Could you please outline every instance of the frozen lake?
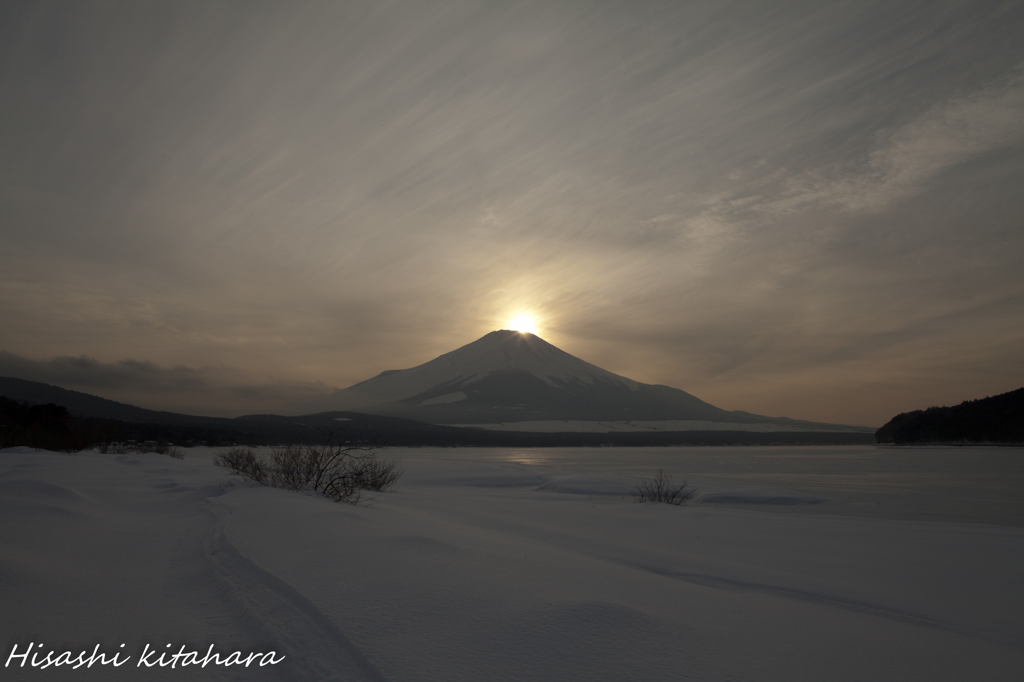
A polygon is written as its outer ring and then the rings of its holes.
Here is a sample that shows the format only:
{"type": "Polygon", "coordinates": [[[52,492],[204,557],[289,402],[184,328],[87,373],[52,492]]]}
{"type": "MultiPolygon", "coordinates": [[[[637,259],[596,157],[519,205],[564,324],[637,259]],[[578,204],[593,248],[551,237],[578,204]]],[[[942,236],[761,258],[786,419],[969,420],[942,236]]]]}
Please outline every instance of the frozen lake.
{"type": "Polygon", "coordinates": [[[698,487],[698,495],[712,495],[737,490],[794,490],[823,501],[816,504],[758,504],[758,511],[844,515],[895,519],[974,522],[1024,527],[1024,447],[970,447],[772,446],[768,447],[521,448],[393,448],[388,453],[400,460],[424,460],[521,463],[572,472],[641,476],[653,474],[660,468],[698,487]]]}

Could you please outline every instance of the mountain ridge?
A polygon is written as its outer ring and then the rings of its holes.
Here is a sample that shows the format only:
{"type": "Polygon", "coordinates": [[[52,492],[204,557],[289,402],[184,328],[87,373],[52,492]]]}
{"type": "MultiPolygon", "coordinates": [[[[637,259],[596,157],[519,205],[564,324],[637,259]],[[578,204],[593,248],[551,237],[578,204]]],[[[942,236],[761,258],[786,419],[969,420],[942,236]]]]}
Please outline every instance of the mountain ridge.
{"type": "MultiPolygon", "coordinates": [[[[501,329],[421,365],[403,370],[388,370],[310,404],[294,406],[287,413],[319,421],[319,415],[347,412],[416,421],[425,425],[478,428],[499,431],[524,431],[535,425],[538,432],[571,431],[597,431],[598,422],[608,422],[608,431],[652,430],[657,431],[807,431],[875,432],[867,427],[821,423],[723,410],[677,388],[642,383],[613,373],[574,357],[533,334],[501,329]]],[[[0,378],[0,394],[38,404],[53,403],[65,406],[75,416],[132,422],[234,430],[238,426],[224,419],[150,410],[58,387],[15,378],[0,378]]],[[[236,418],[252,425],[251,416],[236,418]]]]}
{"type": "MultiPolygon", "coordinates": [[[[0,377],[0,398],[37,405],[52,404],[67,408],[71,416],[71,437],[66,447],[74,449],[96,443],[127,440],[168,442],[180,445],[203,444],[218,446],[235,444],[270,445],[285,443],[323,443],[332,438],[377,441],[396,446],[538,447],[580,447],[612,444],[622,446],[814,444],[864,444],[874,435],[855,432],[781,432],[763,433],[714,429],[642,433],[514,432],[429,424],[406,419],[349,412],[330,412],[297,416],[267,415],[247,415],[234,418],[207,417],[155,411],[52,385],[10,377],[0,377]]],[[[44,441],[20,440],[0,413],[0,446],[17,445],[53,447],[44,441]]]]}
{"type": "Polygon", "coordinates": [[[860,430],[865,428],[764,416],[742,411],[725,411],[682,390],[659,384],[644,384],[583,361],[531,333],[500,329],[414,368],[390,370],[301,406],[310,412],[348,410],[413,419],[436,424],[484,425],[561,420],[586,421],[635,421],[693,420],[726,424],[756,424],[816,426],[860,430]]]}

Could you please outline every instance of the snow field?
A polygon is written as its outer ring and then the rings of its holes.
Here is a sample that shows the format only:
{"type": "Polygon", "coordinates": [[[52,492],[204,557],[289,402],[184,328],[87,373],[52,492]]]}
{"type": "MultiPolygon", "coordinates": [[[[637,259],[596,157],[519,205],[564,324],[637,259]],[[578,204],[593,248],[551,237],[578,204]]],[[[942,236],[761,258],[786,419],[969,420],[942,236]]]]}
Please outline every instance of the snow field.
{"type": "Polygon", "coordinates": [[[753,493],[747,510],[631,503],[632,478],[610,474],[568,474],[537,466],[488,462],[408,461],[398,489],[358,507],[246,484],[203,459],[143,455],[121,456],[4,451],[0,453],[0,586],[4,661],[13,644],[44,641],[46,646],[114,650],[122,643],[136,656],[145,643],[245,652],[275,650],[288,658],[270,668],[66,670],[3,669],[4,679],[559,680],[877,680],[1016,679],[1024,665],[1024,590],[1018,573],[1024,559],[1024,530],[1001,526],[760,513],[753,493]]]}

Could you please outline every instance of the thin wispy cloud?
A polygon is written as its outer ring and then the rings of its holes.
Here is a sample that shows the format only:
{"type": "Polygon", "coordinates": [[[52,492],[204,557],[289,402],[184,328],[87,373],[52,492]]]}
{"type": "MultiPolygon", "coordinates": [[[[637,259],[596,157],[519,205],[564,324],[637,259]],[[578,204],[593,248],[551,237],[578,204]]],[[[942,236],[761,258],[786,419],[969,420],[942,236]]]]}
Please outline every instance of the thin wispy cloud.
{"type": "Polygon", "coordinates": [[[0,281],[1,349],[36,362],[85,355],[109,366],[131,357],[163,367],[230,367],[239,375],[215,380],[218,386],[304,383],[346,386],[388,369],[415,365],[484,335],[516,310],[531,309],[546,325],[541,336],[582,358],[638,380],[677,386],[725,407],[837,422],[879,423],[901,409],[1015,388],[1024,381],[1005,320],[1023,316],[1020,273],[1023,91],[1019,3],[884,2],[363,2],[162,4],[13,2],[0,6],[0,281]],[[976,357],[974,376],[952,370],[946,382],[928,358],[976,357]],[[878,377],[917,387],[900,395],[878,377]]]}
{"type": "Polygon", "coordinates": [[[852,211],[883,211],[893,203],[925,192],[931,179],[983,154],[1018,144],[1024,139],[1024,79],[1019,70],[1005,83],[988,86],[970,94],[937,104],[911,122],[892,131],[882,130],[876,133],[877,143],[867,156],[862,167],[849,174],[835,169],[811,172],[787,180],[778,200],[757,204],[756,208],[776,218],[815,206],[852,211]]]}

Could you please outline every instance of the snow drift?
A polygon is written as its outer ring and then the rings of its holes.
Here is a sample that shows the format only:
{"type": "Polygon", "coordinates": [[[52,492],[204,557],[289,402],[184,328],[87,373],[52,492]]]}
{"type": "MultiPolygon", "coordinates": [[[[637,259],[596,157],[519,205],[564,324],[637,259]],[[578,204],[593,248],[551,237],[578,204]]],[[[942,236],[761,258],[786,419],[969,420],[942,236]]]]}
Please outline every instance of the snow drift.
{"type": "Polygon", "coordinates": [[[165,668],[4,669],[5,680],[179,680],[183,679],[440,681],[517,680],[900,680],[1017,680],[1024,665],[1024,599],[1018,570],[1024,562],[1024,530],[1011,527],[760,513],[700,506],[684,508],[630,502],[626,477],[570,475],[523,464],[409,461],[399,490],[358,507],[275,489],[250,486],[204,460],[147,454],[121,456],[0,451],[0,643],[5,661],[13,647],[43,642],[47,649],[123,649],[136,657],[144,646],[250,652],[274,651],[285,660],[268,668],[186,670],[165,668]]]}

